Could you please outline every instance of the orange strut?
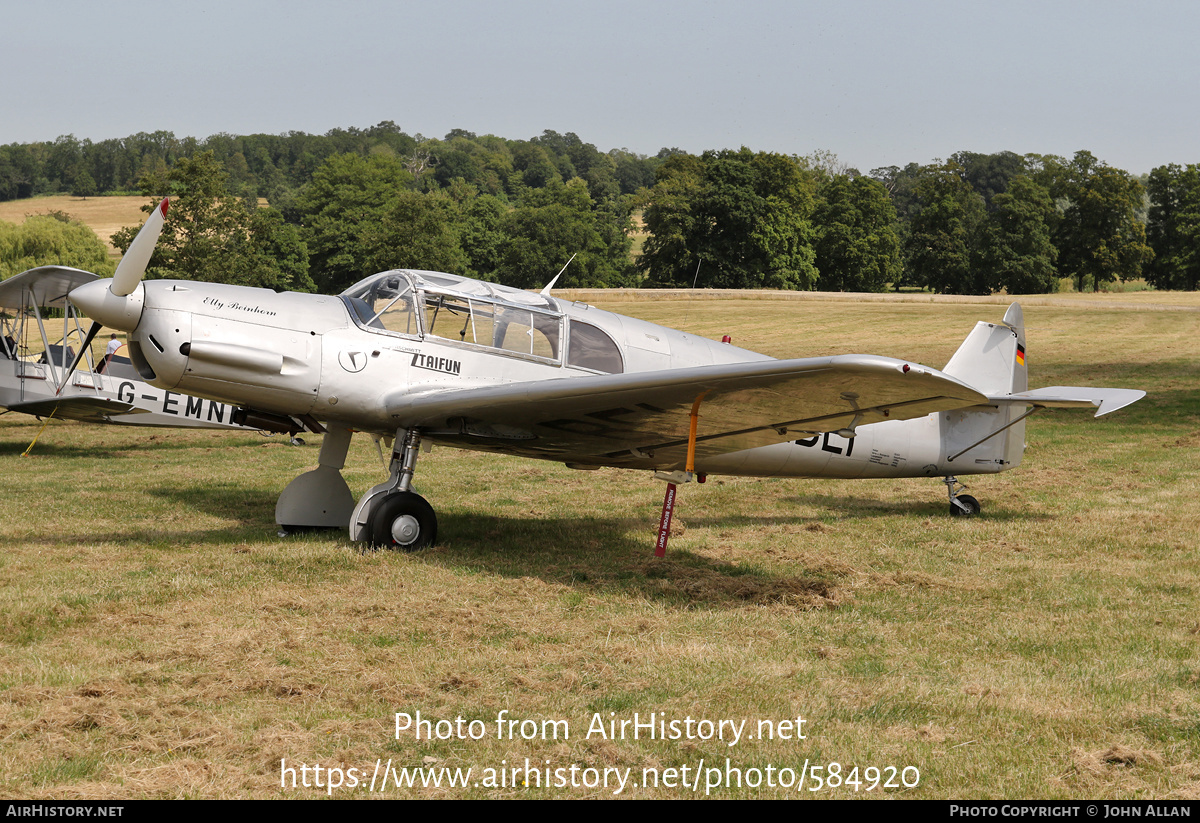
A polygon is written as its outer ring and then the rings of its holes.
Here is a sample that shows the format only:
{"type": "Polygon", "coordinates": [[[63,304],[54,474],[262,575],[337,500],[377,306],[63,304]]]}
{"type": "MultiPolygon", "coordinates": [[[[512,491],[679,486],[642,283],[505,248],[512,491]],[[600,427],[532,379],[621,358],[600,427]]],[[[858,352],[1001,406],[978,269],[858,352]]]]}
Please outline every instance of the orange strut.
{"type": "Polygon", "coordinates": [[[695,452],[698,424],[698,410],[701,402],[707,392],[698,395],[693,403],[690,415],[690,423],[687,455],[685,468],[688,473],[694,473],[695,452]]]}
{"type": "MultiPolygon", "coordinates": [[[[666,548],[669,537],[670,527],[676,500],[676,483],[668,483],[662,510],[656,543],[655,556],[661,558],[665,556],[666,548]]],[[[698,424],[698,408],[706,392],[698,396],[693,403],[690,416],[690,422],[686,469],[689,474],[694,474],[695,449],[698,424]]]]}

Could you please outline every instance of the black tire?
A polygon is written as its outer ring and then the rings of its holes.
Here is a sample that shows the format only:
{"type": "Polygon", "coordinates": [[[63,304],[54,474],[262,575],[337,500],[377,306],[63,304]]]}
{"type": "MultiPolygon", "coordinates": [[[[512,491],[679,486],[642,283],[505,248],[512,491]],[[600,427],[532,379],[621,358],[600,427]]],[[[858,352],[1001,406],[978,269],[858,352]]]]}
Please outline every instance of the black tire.
{"type": "Polygon", "coordinates": [[[376,508],[372,515],[369,529],[372,547],[405,551],[417,551],[427,548],[436,540],[437,522],[433,508],[424,498],[413,492],[398,492],[388,496],[376,508]]]}
{"type": "Polygon", "coordinates": [[[981,506],[978,500],[970,495],[960,495],[956,497],[957,503],[951,501],[950,508],[950,513],[952,516],[965,517],[972,517],[981,513],[981,506]],[[960,507],[959,503],[966,507],[966,510],[960,507]]]}

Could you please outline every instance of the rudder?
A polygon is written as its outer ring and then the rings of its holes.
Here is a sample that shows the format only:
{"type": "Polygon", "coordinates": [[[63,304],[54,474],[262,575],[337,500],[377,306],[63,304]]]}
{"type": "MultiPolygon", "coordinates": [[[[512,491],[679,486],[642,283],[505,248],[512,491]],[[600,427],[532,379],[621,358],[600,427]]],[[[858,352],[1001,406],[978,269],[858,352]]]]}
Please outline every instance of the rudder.
{"type": "MultiPolygon", "coordinates": [[[[1025,351],[1025,333],[1022,308],[1014,302],[1007,310],[1001,324],[979,321],[942,371],[966,383],[984,394],[998,396],[1024,392],[1029,388],[1025,351]]],[[[1021,462],[1024,449],[1024,420],[1012,425],[1001,433],[980,443],[982,439],[1008,425],[1024,413],[1023,407],[1004,403],[998,407],[978,407],[942,415],[942,441],[946,450],[944,456],[951,469],[958,462],[964,472],[986,470],[994,465],[996,471],[1012,468],[1021,462]]]]}

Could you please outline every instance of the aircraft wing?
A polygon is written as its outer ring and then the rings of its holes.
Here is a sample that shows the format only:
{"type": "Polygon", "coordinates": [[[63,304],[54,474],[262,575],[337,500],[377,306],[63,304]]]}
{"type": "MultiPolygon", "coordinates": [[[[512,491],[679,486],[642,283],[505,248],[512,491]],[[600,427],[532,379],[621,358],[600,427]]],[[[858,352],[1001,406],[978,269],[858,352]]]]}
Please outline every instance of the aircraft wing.
{"type": "Polygon", "coordinates": [[[12,411],[42,417],[53,417],[59,419],[69,419],[87,422],[108,422],[109,416],[145,412],[132,404],[120,402],[99,397],[67,397],[14,404],[7,407],[12,411]]]}
{"type": "Polygon", "coordinates": [[[73,289],[85,283],[100,279],[98,275],[66,266],[50,265],[28,270],[0,282],[0,308],[21,309],[28,305],[30,294],[34,303],[40,307],[63,308],[68,294],[73,289]]]}
{"type": "Polygon", "coordinates": [[[467,447],[588,464],[682,467],[686,458],[691,410],[698,403],[697,457],[712,456],[875,422],[921,417],[933,412],[971,406],[986,401],[985,395],[939,371],[869,354],[806,359],[753,361],[675,370],[565,378],[456,391],[437,390],[416,394],[399,391],[385,397],[385,407],[397,427],[422,427],[433,439],[467,447]]]}
{"type": "Polygon", "coordinates": [[[1096,408],[1095,418],[1118,410],[1135,402],[1145,396],[1146,392],[1138,390],[1110,388],[1072,387],[1055,386],[1019,393],[988,398],[990,403],[1013,403],[1030,406],[1053,408],[1096,408]]]}

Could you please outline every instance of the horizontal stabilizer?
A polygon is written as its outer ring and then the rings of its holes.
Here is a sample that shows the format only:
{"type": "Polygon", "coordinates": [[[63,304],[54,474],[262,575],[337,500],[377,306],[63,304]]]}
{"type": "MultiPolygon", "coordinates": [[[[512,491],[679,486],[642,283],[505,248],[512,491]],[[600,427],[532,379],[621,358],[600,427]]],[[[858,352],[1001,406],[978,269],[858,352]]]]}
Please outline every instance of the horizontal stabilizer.
{"type": "Polygon", "coordinates": [[[1105,415],[1125,407],[1143,398],[1146,392],[1138,390],[1111,388],[1075,387],[1055,386],[1008,395],[988,397],[990,403],[1015,403],[1050,408],[1097,408],[1095,417],[1105,415]]]}

